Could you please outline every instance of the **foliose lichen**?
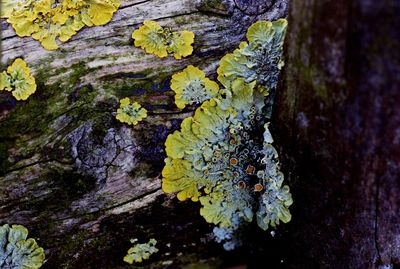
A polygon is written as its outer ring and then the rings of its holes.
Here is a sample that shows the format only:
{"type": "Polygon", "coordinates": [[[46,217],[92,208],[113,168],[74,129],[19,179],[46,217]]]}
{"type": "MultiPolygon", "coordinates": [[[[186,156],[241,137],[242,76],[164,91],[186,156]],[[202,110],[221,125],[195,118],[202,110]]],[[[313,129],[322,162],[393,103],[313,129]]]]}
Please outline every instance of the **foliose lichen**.
{"type": "Polygon", "coordinates": [[[179,109],[183,109],[186,105],[190,104],[200,104],[218,95],[219,87],[217,83],[211,80],[206,77],[204,72],[198,68],[190,65],[182,71],[172,76],[171,84],[171,88],[175,93],[175,103],[179,109]]]}
{"type": "Polygon", "coordinates": [[[117,110],[117,112],[116,119],[120,121],[121,122],[133,125],[136,125],[145,118],[147,117],[147,111],[144,107],[143,109],[140,104],[136,102],[131,102],[129,98],[124,98],[120,100],[120,106],[117,110]]]}
{"type": "Polygon", "coordinates": [[[28,230],[24,226],[18,225],[12,225],[11,228],[8,224],[4,224],[6,225],[0,226],[0,268],[5,269],[36,269],[41,267],[45,258],[44,250],[38,246],[35,240],[31,238],[27,239],[28,235],[28,230]]]}
{"type": "Polygon", "coordinates": [[[181,33],[175,32],[170,28],[166,27],[164,28],[156,22],[154,21],[145,20],[140,28],[136,30],[132,33],[132,38],[134,39],[134,43],[136,47],[140,47],[148,53],[154,54],[161,58],[167,57],[169,54],[173,54],[176,60],[191,55],[193,51],[192,43],[194,42],[194,33],[187,31],[182,31],[181,33]]]}
{"type": "Polygon", "coordinates": [[[0,90],[10,91],[14,97],[18,100],[25,100],[36,91],[37,86],[34,77],[32,76],[29,68],[24,60],[18,57],[10,66],[8,66],[7,70],[0,73],[0,90]]]}
{"type": "Polygon", "coordinates": [[[2,6],[1,17],[7,19],[14,29],[17,35],[22,37],[29,36],[39,41],[45,49],[54,50],[58,48],[56,39],[62,42],[66,42],[68,40],[86,25],[90,27],[100,25],[104,25],[110,21],[114,13],[120,7],[120,0],[27,0],[2,0],[2,6]]]}
{"type": "MultiPolygon", "coordinates": [[[[150,239],[148,243],[139,244],[139,243],[135,244],[132,248],[129,249],[127,254],[124,258],[123,260],[130,264],[143,262],[141,261],[148,259],[153,254],[158,252],[158,249],[155,247],[157,242],[154,238],[150,239]]],[[[131,239],[131,243],[135,243],[139,240],[135,239],[131,239]]]]}
{"type": "Polygon", "coordinates": [[[244,78],[247,83],[257,81],[258,87],[262,87],[265,92],[270,92],[275,90],[277,84],[280,71],[284,64],[282,57],[283,45],[287,24],[286,19],[280,19],[276,21],[259,21],[250,26],[246,35],[248,42],[241,42],[239,48],[232,53],[227,54],[221,59],[219,68],[217,69],[218,79],[225,87],[238,77],[244,78]]]}
{"type": "Polygon", "coordinates": [[[184,119],[181,125],[181,130],[169,135],[165,143],[167,156],[163,173],[162,187],[165,193],[176,193],[179,200],[190,199],[201,203],[200,213],[206,221],[215,225],[214,233],[216,241],[221,242],[228,251],[241,244],[236,234],[239,228],[256,219],[258,226],[264,230],[277,225],[281,222],[286,223],[290,221],[291,217],[288,207],[293,203],[289,187],[283,184],[284,177],[280,169],[278,154],[272,145],[273,140],[268,128],[269,124],[265,112],[267,108],[266,96],[276,85],[282,60],[282,44],[286,27],[286,20],[279,20],[275,22],[258,21],[248,29],[247,35],[248,43],[244,41],[234,57],[226,56],[220,62],[218,81],[226,88],[220,90],[217,95],[205,101],[195,112],[194,116],[184,119]],[[247,60],[243,63],[242,58],[247,60]]]}

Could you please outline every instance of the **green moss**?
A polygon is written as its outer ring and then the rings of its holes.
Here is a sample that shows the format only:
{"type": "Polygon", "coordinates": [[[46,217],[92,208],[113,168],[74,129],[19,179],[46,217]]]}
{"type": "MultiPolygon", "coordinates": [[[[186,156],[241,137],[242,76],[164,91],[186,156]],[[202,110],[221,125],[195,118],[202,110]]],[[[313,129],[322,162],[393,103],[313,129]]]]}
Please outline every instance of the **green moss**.
{"type": "Polygon", "coordinates": [[[60,264],[59,265],[66,269],[68,268],[72,268],[73,264],[74,261],[73,256],[82,251],[83,246],[85,246],[85,241],[89,238],[91,234],[89,231],[83,230],[76,230],[71,232],[69,236],[68,235],[64,241],[63,241],[58,253],[57,258],[60,262],[60,264]]]}

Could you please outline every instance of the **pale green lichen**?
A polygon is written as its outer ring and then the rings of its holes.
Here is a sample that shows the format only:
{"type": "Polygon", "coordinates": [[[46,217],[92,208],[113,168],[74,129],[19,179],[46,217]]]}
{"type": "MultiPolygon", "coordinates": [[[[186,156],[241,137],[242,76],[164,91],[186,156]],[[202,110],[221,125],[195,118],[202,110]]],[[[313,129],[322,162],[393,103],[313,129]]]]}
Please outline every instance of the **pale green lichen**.
{"type": "Polygon", "coordinates": [[[30,238],[28,240],[28,230],[24,227],[20,225],[12,225],[11,228],[8,224],[4,224],[6,225],[0,226],[0,268],[5,269],[36,269],[41,267],[45,258],[45,256],[43,248],[40,248],[34,239],[30,238]]]}
{"type": "Polygon", "coordinates": [[[167,57],[171,53],[177,59],[191,55],[193,51],[192,43],[194,42],[194,33],[187,31],[183,31],[179,33],[172,31],[172,29],[168,27],[164,28],[156,22],[154,21],[145,20],[140,28],[136,30],[132,33],[132,38],[134,39],[134,43],[136,47],[140,47],[148,53],[154,54],[161,58],[167,57]]]}
{"type": "MultiPolygon", "coordinates": [[[[153,254],[158,252],[158,249],[155,247],[157,242],[154,238],[150,239],[148,243],[141,244],[137,243],[133,247],[129,249],[127,254],[124,258],[123,260],[128,263],[131,264],[136,263],[140,263],[144,260],[149,259],[149,257],[153,254]]],[[[133,239],[132,241],[131,239],[131,243],[136,243],[138,239],[133,239]]]]}
{"type": "Polygon", "coordinates": [[[168,193],[176,192],[179,200],[191,199],[201,203],[200,213],[207,222],[217,225],[214,231],[216,241],[224,243],[225,249],[232,249],[240,243],[235,234],[240,227],[253,220],[255,216],[259,227],[265,230],[281,223],[290,221],[291,217],[288,207],[293,203],[288,186],[282,184],[284,178],[279,166],[278,155],[272,144],[273,140],[268,128],[267,118],[264,113],[267,94],[275,87],[281,64],[282,43],[286,24],[285,19],[274,22],[258,22],[249,28],[247,35],[249,43],[241,43],[241,49],[236,50],[237,56],[228,61],[229,55],[222,58],[219,70],[219,81],[226,87],[215,96],[204,102],[196,111],[193,117],[186,118],[181,125],[181,130],[169,135],[165,143],[167,156],[163,173],[162,189],[168,193]],[[247,60],[246,64],[238,63],[241,58],[247,60]]]}
{"type": "Polygon", "coordinates": [[[125,98],[120,100],[120,106],[117,110],[117,112],[116,119],[120,121],[121,122],[129,124],[136,125],[145,118],[147,117],[147,110],[141,107],[140,103],[134,102],[132,103],[129,98],[125,98]]]}
{"type": "Polygon", "coordinates": [[[17,58],[7,69],[7,70],[0,73],[0,90],[10,91],[14,97],[18,100],[25,100],[36,91],[37,86],[34,78],[31,74],[30,70],[26,63],[23,59],[17,58]]]}
{"type": "Polygon", "coordinates": [[[87,1],[83,0],[1,0],[2,8],[1,17],[6,19],[13,27],[17,35],[22,37],[26,36],[30,36],[39,41],[45,49],[54,50],[58,48],[56,39],[62,42],[66,42],[81,29],[85,26],[90,26],[104,25],[110,21],[114,13],[120,7],[120,0],[91,0],[87,1]]]}

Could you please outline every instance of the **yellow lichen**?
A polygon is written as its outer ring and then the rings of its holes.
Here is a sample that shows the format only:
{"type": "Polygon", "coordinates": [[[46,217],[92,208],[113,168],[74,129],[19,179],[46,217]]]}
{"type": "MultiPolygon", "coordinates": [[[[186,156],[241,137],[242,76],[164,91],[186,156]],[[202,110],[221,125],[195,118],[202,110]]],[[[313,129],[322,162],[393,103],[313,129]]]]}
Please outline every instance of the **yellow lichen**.
{"type": "Polygon", "coordinates": [[[219,87],[217,83],[207,78],[206,77],[204,72],[196,67],[190,65],[182,71],[172,76],[171,84],[171,88],[175,93],[175,103],[178,108],[182,109],[188,104],[201,103],[216,96],[219,90],[219,87]]]}
{"type": "Polygon", "coordinates": [[[285,223],[291,220],[289,208],[293,201],[288,186],[283,185],[284,178],[279,165],[278,155],[272,144],[273,140],[268,128],[268,115],[264,112],[271,107],[270,93],[275,90],[281,64],[282,47],[286,26],[286,19],[273,22],[261,21],[252,25],[247,32],[248,42],[242,42],[238,49],[222,58],[218,70],[218,80],[225,87],[220,89],[205,77],[204,72],[192,66],[173,76],[171,82],[171,89],[176,93],[175,102],[180,109],[188,104],[204,102],[196,110],[193,116],[183,120],[180,131],[176,131],[168,136],[165,144],[167,156],[162,174],[162,190],[167,193],[176,193],[179,200],[192,199],[201,203],[200,213],[206,221],[215,225],[213,232],[217,242],[224,242],[224,248],[230,250],[241,243],[236,234],[241,226],[256,219],[258,226],[264,230],[277,225],[281,222],[285,223]]]}
{"type": "Polygon", "coordinates": [[[174,32],[170,41],[170,43],[168,47],[168,52],[173,54],[175,58],[176,59],[180,59],[187,56],[191,55],[193,51],[193,48],[191,44],[194,42],[194,37],[195,37],[194,33],[188,31],[184,31],[180,34],[174,32]]]}
{"type": "Polygon", "coordinates": [[[282,57],[283,43],[286,31],[287,23],[286,19],[281,19],[272,22],[268,21],[259,21],[253,24],[248,30],[246,36],[249,42],[241,42],[239,48],[226,55],[221,59],[219,68],[217,69],[218,79],[224,86],[227,86],[238,77],[244,78],[247,83],[257,81],[259,91],[264,93],[264,95],[275,90],[279,74],[283,64],[282,57]]]}
{"type": "Polygon", "coordinates": [[[147,117],[147,110],[143,108],[142,108],[140,104],[136,102],[131,103],[130,99],[129,98],[125,98],[120,100],[120,106],[117,110],[117,112],[116,119],[120,121],[121,122],[129,124],[136,125],[145,118],[147,117]]]}
{"type": "Polygon", "coordinates": [[[135,40],[134,43],[136,47],[140,47],[148,53],[154,54],[161,58],[168,56],[167,47],[165,43],[164,30],[157,22],[145,20],[143,24],[139,29],[135,30],[132,34],[132,38],[135,40]]]}
{"type": "Polygon", "coordinates": [[[34,78],[31,74],[29,69],[25,61],[19,58],[17,58],[7,69],[0,74],[0,90],[11,91],[12,95],[18,100],[25,100],[36,91],[37,86],[34,78]]]}
{"type": "Polygon", "coordinates": [[[32,238],[28,238],[28,230],[24,226],[20,225],[10,225],[6,224],[0,227],[0,267],[6,269],[6,268],[21,269],[39,269],[42,265],[45,259],[44,249],[39,246],[36,241],[32,238]]]}
{"type": "Polygon", "coordinates": [[[188,31],[184,31],[181,33],[174,32],[169,28],[164,28],[156,22],[154,21],[145,20],[140,28],[136,30],[132,33],[132,37],[134,41],[135,46],[144,49],[148,53],[154,54],[161,58],[167,57],[169,53],[174,55],[173,56],[177,59],[191,55],[193,51],[192,43],[194,42],[194,33],[188,31]]]}
{"type": "Polygon", "coordinates": [[[54,0],[2,0],[3,9],[1,15],[2,18],[7,18],[7,20],[13,27],[17,35],[22,36],[30,36],[39,41],[45,49],[54,50],[58,48],[57,37],[62,42],[67,41],[81,29],[85,26],[89,26],[104,25],[110,21],[114,13],[120,7],[120,0],[62,0],[58,1],[54,0]]]}
{"type": "Polygon", "coordinates": [[[139,241],[137,239],[133,239],[132,238],[131,243],[136,243],[133,247],[129,249],[127,254],[124,258],[123,260],[129,264],[140,263],[144,260],[145,260],[149,259],[151,255],[158,252],[158,250],[156,247],[157,242],[158,241],[153,238],[151,239],[150,239],[148,243],[140,244],[135,242],[139,241]]]}

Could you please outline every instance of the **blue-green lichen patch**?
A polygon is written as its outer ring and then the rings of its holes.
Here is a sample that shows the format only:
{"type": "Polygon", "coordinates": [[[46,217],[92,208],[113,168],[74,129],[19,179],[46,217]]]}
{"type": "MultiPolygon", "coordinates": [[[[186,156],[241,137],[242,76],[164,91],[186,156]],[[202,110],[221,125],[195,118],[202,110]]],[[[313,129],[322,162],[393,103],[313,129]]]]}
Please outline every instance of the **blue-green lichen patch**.
{"type": "Polygon", "coordinates": [[[280,20],[275,22],[257,21],[247,32],[248,43],[243,42],[240,49],[236,51],[236,56],[227,55],[221,61],[218,80],[225,87],[217,95],[206,100],[195,112],[194,116],[184,119],[181,125],[181,130],[169,135],[165,143],[167,156],[162,174],[163,178],[162,187],[166,193],[176,193],[179,200],[201,201],[200,213],[206,221],[215,225],[214,233],[216,241],[223,243],[226,250],[234,249],[240,242],[236,235],[239,228],[256,219],[258,226],[264,230],[282,223],[290,222],[291,216],[288,208],[292,203],[289,187],[283,184],[284,178],[280,168],[277,152],[272,145],[273,140],[268,128],[269,124],[265,112],[268,107],[266,98],[276,86],[280,68],[283,63],[281,59],[283,39],[287,20],[280,20]]]}
{"type": "Polygon", "coordinates": [[[43,248],[40,248],[34,239],[30,238],[28,240],[28,230],[24,227],[20,225],[12,225],[11,227],[7,224],[0,227],[0,268],[7,269],[36,269],[41,267],[45,258],[45,256],[43,248]]]}

